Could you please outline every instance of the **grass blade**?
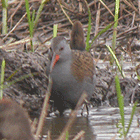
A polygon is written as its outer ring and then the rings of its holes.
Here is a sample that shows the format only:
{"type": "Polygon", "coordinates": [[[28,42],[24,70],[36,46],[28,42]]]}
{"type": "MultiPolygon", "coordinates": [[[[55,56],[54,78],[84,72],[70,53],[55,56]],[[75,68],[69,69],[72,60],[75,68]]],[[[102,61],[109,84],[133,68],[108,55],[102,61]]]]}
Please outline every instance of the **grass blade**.
{"type": "Polygon", "coordinates": [[[130,129],[130,127],[132,123],[132,122],[135,112],[138,102],[136,101],[132,109],[131,115],[128,126],[126,131],[125,136],[126,137],[130,129]]]}
{"type": "Polygon", "coordinates": [[[86,0],[85,1],[88,11],[88,18],[89,16],[88,25],[88,29],[86,41],[86,49],[88,52],[90,48],[89,43],[90,38],[91,26],[91,14],[90,9],[86,0]]]}
{"type": "Polygon", "coordinates": [[[44,7],[45,3],[46,3],[50,0],[42,0],[41,4],[37,12],[37,13],[34,23],[34,28],[36,28],[38,21],[40,17],[42,11],[44,7]]]}
{"type": "Polygon", "coordinates": [[[53,38],[57,36],[57,32],[58,24],[54,24],[53,27],[53,38]]]}
{"type": "Polygon", "coordinates": [[[0,91],[0,101],[3,97],[3,92],[4,84],[3,86],[4,82],[4,78],[5,68],[5,60],[3,59],[1,67],[1,78],[0,91]]]}
{"type": "Polygon", "coordinates": [[[35,10],[33,10],[31,23],[32,25],[30,26],[34,27],[35,14],[35,10]]]}
{"type": "Polygon", "coordinates": [[[106,45],[108,49],[115,61],[121,74],[124,79],[125,75],[122,69],[116,56],[110,46],[106,45]]]}
{"type": "Polygon", "coordinates": [[[97,34],[92,40],[89,46],[89,50],[91,47],[91,46],[96,38],[100,35],[104,33],[114,25],[114,21],[113,23],[111,23],[108,25],[97,34]]]}
{"type": "Polygon", "coordinates": [[[37,72],[34,73],[26,74],[18,78],[17,78],[14,80],[8,83],[6,84],[8,85],[4,85],[3,88],[4,89],[16,83],[17,82],[21,81],[29,77],[31,77],[35,75],[39,75],[38,74],[37,72]]]}
{"type": "Polygon", "coordinates": [[[117,30],[118,20],[119,8],[120,0],[116,0],[115,5],[115,14],[114,21],[115,23],[114,24],[113,37],[112,45],[112,49],[115,53],[116,40],[117,30]]]}
{"type": "Polygon", "coordinates": [[[27,15],[28,22],[29,26],[30,33],[30,37],[32,37],[32,32],[31,23],[31,19],[29,7],[29,1],[27,0],[25,0],[25,4],[27,15]]]}
{"type": "Polygon", "coordinates": [[[8,0],[1,0],[2,4],[2,33],[3,35],[7,34],[7,10],[8,4],[8,0]]]}
{"type": "Polygon", "coordinates": [[[118,103],[120,111],[121,118],[121,122],[123,129],[123,134],[125,137],[125,124],[124,111],[124,102],[123,97],[121,93],[120,82],[118,76],[118,74],[115,78],[116,89],[118,101],[118,103]]]}

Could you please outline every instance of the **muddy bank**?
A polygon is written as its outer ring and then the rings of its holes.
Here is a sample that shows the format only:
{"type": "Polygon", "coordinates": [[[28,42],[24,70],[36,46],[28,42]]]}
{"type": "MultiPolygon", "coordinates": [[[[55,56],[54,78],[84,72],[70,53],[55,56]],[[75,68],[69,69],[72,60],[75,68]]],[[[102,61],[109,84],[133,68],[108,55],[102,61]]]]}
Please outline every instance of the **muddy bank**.
{"type": "MultiPolygon", "coordinates": [[[[27,52],[29,53],[19,51],[13,52],[7,52],[1,49],[0,50],[0,64],[4,58],[6,62],[5,75],[5,80],[4,84],[7,85],[12,81],[15,81],[15,83],[4,89],[4,97],[5,97],[11,98],[17,101],[18,103],[22,103],[23,107],[27,108],[29,113],[29,114],[33,115],[38,114],[41,110],[44,97],[46,90],[47,92],[47,87],[48,81],[46,72],[49,67],[48,65],[49,63],[49,59],[47,54],[48,53],[44,54],[40,52],[33,52],[35,53],[27,52]],[[16,80],[19,80],[19,81],[16,82],[16,80]],[[24,78],[22,79],[20,80],[20,78],[24,78]]],[[[107,101],[112,106],[117,106],[117,99],[115,85],[114,76],[113,72],[110,71],[110,72],[106,69],[101,69],[97,66],[97,80],[96,89],[91,100],[93,106],[99,106],[103,104],[107,101]]],[[[121,89],[124,96],[125,103],[126,107],[129,103],[133,103],[137,98],[139,101],[140,95],[140,88],[138,84],[138,80],[137,80],[133,78],[123,78],[125,79],[120,78],[121,89]]]]}

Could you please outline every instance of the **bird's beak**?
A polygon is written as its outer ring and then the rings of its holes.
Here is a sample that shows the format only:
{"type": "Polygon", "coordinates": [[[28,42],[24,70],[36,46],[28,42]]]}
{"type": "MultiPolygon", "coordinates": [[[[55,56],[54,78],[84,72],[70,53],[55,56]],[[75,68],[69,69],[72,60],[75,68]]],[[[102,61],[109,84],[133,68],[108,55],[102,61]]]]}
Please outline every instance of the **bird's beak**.
{"type": "Polygon", "coordinates": [[[60,58],[58,54],[54,53],[52,59],[50,67],[50,73],[51,73],[55,65],[59,59],[60,58]]]}

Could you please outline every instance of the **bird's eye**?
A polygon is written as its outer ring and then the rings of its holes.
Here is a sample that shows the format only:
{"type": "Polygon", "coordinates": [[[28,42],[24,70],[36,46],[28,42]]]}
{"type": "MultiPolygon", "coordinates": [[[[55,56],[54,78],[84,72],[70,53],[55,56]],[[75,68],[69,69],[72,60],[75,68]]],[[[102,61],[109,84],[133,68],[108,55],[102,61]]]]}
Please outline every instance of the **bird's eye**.
{"type": "Polygon", "coordinates": [[[58,50],[61,51],[65,48],[62,47],[58,50]]]}

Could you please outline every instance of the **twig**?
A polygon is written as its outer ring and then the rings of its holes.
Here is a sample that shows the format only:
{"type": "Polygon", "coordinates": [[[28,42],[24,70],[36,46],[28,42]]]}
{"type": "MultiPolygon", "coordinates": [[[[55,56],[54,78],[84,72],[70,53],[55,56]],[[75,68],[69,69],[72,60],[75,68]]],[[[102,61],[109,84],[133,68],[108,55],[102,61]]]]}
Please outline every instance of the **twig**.
{"type": "Polygon", "coordinates": [[[71,24],[73,25],[73,23],[63,8],[59,0],[57,0],[59,4],[61,9],[71,24]]]}
{"type": "Polygon", "coordinates": [[[23,0],[20,1],[20,2],[13,13],[8,20],[8,22],[11,20],[17,11],[21,6],[23,2],[23,0]]]}
{"type": "Polygon", "coordinates": [[[136,7],[135,6],[130,4],[127,0],[123,0],[123,2],[133,9],[135,12],[139,13],[136,7]]]}
{"type": "Polygon", "coordinates": [[[7,49],[4,47],[11,47],[19,44],[23,44],[29,42],[30,40],[30,38],[28,37],[19,41],[17,41],[13,43],[6,45],[0,46],[0,48],[2,48],[7,49]]]}
{"type": "Polygon", "coordinates": [[[85,132],[86,131],[81,130],[72,140],[77,140],[84,136],[85,132]]]}
{"type": "Polygon", "coordinates": [[[100,19],[100,1],[98,4],[98,8],[96,16],[96,20],[95,31],[95,35],[93,36],[96,36],[98,32],[100,19]]]}
{"type": "Polygon", "coordinates": [[[108,10],[110,14],[114,17],[114,15],[111,11],[105,4],[102,0],[99,0],[104,7],[108,10]]]}
{"type": "Polygon", "coordinates": [[[47,93],[46,91],[46,96],[45,96],[42,110],[39,120],[39,122],[36,133],[36,138],[38,138],[42,130],[44,121],[46,116],[47,116],[47,112],[49,105],[49,99],[51,92],[52,84],[52,80],[50,76],[49,77],[49,83],[47,93]]]}

